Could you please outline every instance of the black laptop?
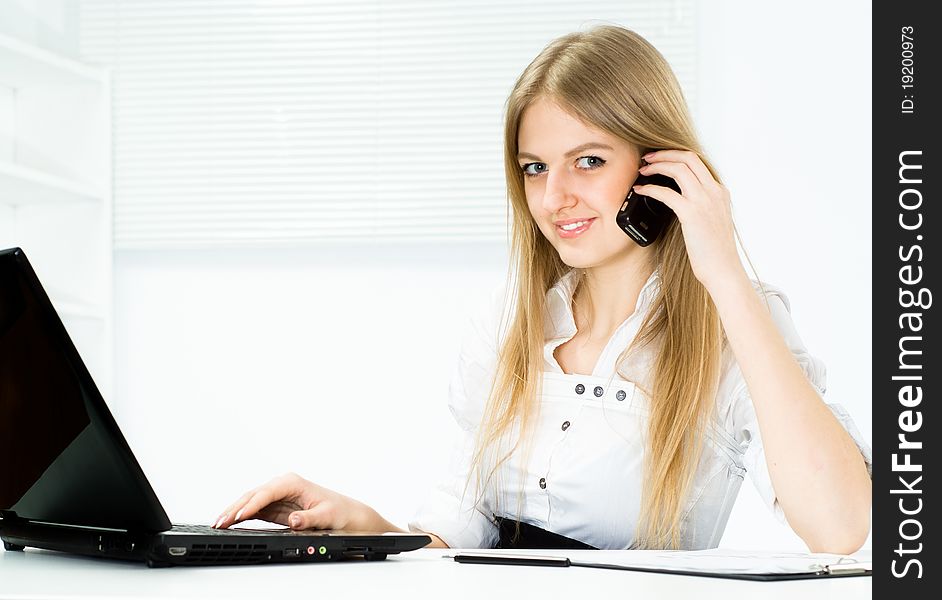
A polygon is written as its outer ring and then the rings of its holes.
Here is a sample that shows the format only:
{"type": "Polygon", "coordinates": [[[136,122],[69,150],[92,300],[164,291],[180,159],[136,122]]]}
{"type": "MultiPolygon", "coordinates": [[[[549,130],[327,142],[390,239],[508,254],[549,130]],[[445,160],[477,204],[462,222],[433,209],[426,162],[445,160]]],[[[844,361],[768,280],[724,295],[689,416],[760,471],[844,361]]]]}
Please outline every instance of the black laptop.
{"type": "Polygon", "coordinates": [[[432,542],[428,535],[397,533],[356,533],[316,530],[297,532],[286,529],[259,530],[239,528],[219,530],[200,525],[172,525],[21,248],[0,251],[0,535],[8,552],[31,547],[110,558],[144,561],[148,566],[299,563],[355,559],[380,560],[391,554],[418,549],[432,542]]]}

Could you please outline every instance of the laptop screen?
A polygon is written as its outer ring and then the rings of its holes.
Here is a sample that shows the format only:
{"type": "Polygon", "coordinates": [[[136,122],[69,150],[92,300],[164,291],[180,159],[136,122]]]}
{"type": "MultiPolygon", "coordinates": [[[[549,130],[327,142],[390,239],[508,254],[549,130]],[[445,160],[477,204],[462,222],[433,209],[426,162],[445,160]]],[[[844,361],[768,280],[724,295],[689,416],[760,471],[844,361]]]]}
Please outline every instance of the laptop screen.
{"type": "Polygon", "coordinates": [[[41,522],[133,530],[160,531],[171,525],[113,419],[98,390],[21,249],[0,252],[0,510],[15,512],[17,517],[41,522]]]}

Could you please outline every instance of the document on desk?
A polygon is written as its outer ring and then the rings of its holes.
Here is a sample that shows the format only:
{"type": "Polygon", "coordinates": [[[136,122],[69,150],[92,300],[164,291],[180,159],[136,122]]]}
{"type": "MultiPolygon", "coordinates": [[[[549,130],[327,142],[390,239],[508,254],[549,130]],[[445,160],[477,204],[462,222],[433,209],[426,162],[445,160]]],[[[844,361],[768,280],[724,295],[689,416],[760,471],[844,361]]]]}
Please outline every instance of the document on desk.
{"type": "Polygon", "coordinates": [[[751,550],[710,549],[697,551],[631,550],[620,551],[594,550],[575,551],[559,550],[531,550],[460,552],[445,556],[461,563],[530,565],[539,566],[586,567],[755,580],[773,580],[872,575],[871,551],[867,550],[849,556],[823,553],[794,553],[751,550]]]}

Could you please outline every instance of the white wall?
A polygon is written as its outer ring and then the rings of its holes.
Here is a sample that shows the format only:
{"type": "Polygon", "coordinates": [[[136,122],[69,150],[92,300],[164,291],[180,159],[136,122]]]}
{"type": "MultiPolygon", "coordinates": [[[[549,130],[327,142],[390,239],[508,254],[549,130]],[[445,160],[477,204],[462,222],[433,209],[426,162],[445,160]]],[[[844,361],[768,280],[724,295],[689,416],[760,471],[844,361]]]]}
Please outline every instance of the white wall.
{"type": "Polygon", "coordinates": [[[293,469],[320,483],[371,503],[392,521],[404,526],[434,477],[434,469],[444,467],[455,427],[445,404],[464,321],[503,279],[507,253],[492,246],[395,247],[375,246],[290,250],[152,254],[125,252],[117,256],[117,398],[111,403],[117,419],[173,519],[206,522],[244,491],[281,472],[293,469]]]}
{"type": "MultiPolygon", "coordinates": [[[[0,161],[11,161],[14,157],[14,116],[15,98],[13,89],[8,87],[0,86],[0,161]]],[[[12,246],[15,235],[15,208],[11,205],[0,203],[0,248],[6,248],[12,246]]]]}
{"type": "MultiPolygon", "coordinates": [[[[871,14],[869,2],[793,2],[786,5],[727,0],[701,4],[701,54],[696,119],[705,147],[731,191],[737,224],[748,252],[762,280],[781,286],[791,298],[793,316],[807,348],[826,362],[828,375],[827,401],[843,403],[868,441],[872,439],[871,404],[871,14]]],[[[770,518],[751,486],[744,486],[721,544],[731,547],[801,548],[800,538],[770,518]]]]}
{"type": "Polygon", "coordinates": [[[79,5],[78,0],[3,0],[0,4],[0,33],[10,36],[63,55],[77,58],[79,31],[77,18],[79,5]]]}
{"type": "MultiPolygon", "coordinates": [[[[461,326],[468,315],[504,277],[507,257],[503,246],[468,245],[435,247],[360,247],[163,253],[123,252],[116,255],[116,397],[110,400],[117,417],[173,520],[210,522],[230,500],[273,475],[290,469],[369,503],[403,527],[442,465],[454,427],[445,406],[461,326]]],[[[828,363],[828,401],[844,403],[870,440],[870,5],[810,2],[774,5],[729,1],[702,3],[702,49],[696,120],[706,148],[731,190],[740,232],[761,277],[790,293],[795,321],[808,347],[828,363]]],[[[747,483],[733,514],[722,545],[804,550],[801,540],[773,519],[747,483]]]]}

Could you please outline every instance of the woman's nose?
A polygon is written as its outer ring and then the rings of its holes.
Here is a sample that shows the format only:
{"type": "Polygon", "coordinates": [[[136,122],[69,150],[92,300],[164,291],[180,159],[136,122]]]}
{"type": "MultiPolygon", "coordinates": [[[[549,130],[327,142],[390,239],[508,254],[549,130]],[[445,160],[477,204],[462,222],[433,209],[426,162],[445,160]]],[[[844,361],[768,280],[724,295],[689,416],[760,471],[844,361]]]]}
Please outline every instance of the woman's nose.
{"type": "Polygon", "coordinates": [[[570,179],[565,171],[557,169],[548,173],[546,177],[543,199],[543,209],[552,213],[557,213],[561,209],[576,204],[578,201],[570,179]]]}

